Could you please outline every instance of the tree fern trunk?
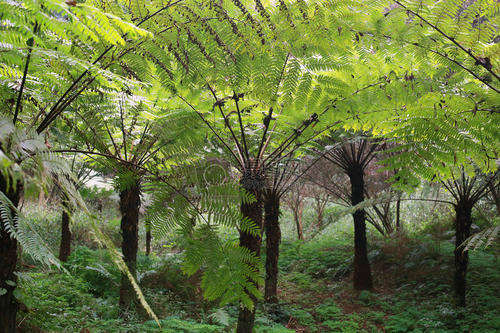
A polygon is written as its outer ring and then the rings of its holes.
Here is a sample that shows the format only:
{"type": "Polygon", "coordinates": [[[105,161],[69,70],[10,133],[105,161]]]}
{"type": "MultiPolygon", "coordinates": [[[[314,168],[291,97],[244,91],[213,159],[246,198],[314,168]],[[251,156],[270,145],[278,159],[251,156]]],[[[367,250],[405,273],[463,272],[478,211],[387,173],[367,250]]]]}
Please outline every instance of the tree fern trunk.
{"type": "Polygon", "coordinates": [[[66,262],[71,252],[71,242],[70,219],[70,206],[65,198],[62,203],[63,206],[61,222],[61,236],[59,254],[59,258],[61,262],[66,262]]]}
{"type": "Polygon", "coordinates": [[[466,276],[469,258],[468,251],[463,251],[464,248],[461,246],[466,239],[470,236],[470,231],[472,220],[471,221],[472,204],[467,201],[459,201],[455,207],[456,216],[455,223],[456,236],[455,245],[455,266],[454,285],[456,301],[456,305],[463,307],[466,305],[466,276]]]}
{"type": "Polygon", "coordinates": [[[265,265],[266,269],[265,288],[265,301],[268,303],[278,303],[277,293],[278,271],[279,248],[281,237],[281,233],[279,223],[279,196],[274,192],[266,195],[264,205],[265,217],[264,224],[266,235],[266,261],[265,265]]]}
{"type": "MultiPolygon", "coordinates": [[[[243,216],[253,221],[257,227],[259,227],[262,231],[262,198],[260,184],[255,185],[254,178],[250,179],[242,179],[242,184],[245,190],[250,193],[253,194],[256,200],[251,203],[241,203],[240,210],[243,216]]],[[[240,307],[239,311],[237,328],[236,333],[252,333],[255,319],[255,306],[253,310],[242,307],[240,307]]],[[[255,235],[242,231],[240,231],[239,245],[248,249],[260,258],[261,235],[260,232],[255,235]]],[[[255,305],[257,301],[256,298],[250,295],[255,305]]],[[[257,281],[251,281],[254,283],[257,285],[257,281]]]]}
{"type": "MultiPolygon", "coordinates": [[[[140,199],[140,187],[139,182],[135,182],[133,185],[121,191],[120,196],[120,210],[122,217],[121,222],[122,244],[122,250],[123,258],[132,276],[136,277],[136,261],[138,249],[138,230],[140,199]]],[[[129,279],[126,274],[122,274],[121,279],[121,283],[119,295],[119,306],[122,314],[133,307],[136,299],[133,287],[129,279]]]]}
{"type": "MultiPolygon", "coordinates": [[[[365,218],[365,213],[364,209],[358,209],[353,213],[354,227],[354,271],[353,282],[355,290],[368,290],[373,287],[372,280],[371,271],[367,253],[366,225],[365,218]]],[[[349,173],[349,176],[351,184],[351,202],[353,206],[358,204],[364,201],[364,178],[363,169],[359,166],[353,166],[349,173]]]]}
{"type": "MultiPolygon", "coordinates": [[[[17,279],[15,272],[17,261],[17,240],[12,238],[5,227],[10,222],[3,220],[0,215],[0,295],[0,332],[5,333],[12,333],[16,331],[16,316],[18,308],[18,303],[14,295],[14,291],[16,287],[17,279]]],[[[18,206],[22,189],[20,183],[15,184],[12,179],[8,179],[4,174],[0,174],[0,189],[7,197],[16,208],[18,206]]],[[[14,216],[15,212],[11,210],[11,215],[14,216]]]]}

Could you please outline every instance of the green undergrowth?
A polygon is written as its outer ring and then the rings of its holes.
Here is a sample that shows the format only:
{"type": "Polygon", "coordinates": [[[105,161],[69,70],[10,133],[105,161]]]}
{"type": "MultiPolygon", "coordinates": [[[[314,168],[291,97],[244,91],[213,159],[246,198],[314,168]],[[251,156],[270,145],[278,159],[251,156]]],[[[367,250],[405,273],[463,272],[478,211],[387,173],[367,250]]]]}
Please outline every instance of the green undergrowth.
{"type": "MultiPolygon", "coordinates": [[[[180,254],[169,254],[162,257],[154,256],[150,257],[140,254],[137,261],[138,281],[144,294],[152,308],[160,318],[161,328],[153,321],[141,314],[129,314],[121,318],[118,313],[118,296],[120,273],[112,262],[108,252],[101,250],[94,250],[81,246],[75,248],[68,261],[64,266],[67,272],[55,271],[25,271],[19,274],[20,287],[18,297],[23,305],[18,317],[24,332],[72,332],[86,329],[90,332],[207,332],[231,332],[235,328],[238,310],[236,306],[228,306],[222,309],[218,308],[217,303],[204,301],[200,292],[198,276],[189,277],[182,273],[180,254]]],[[[256,320],[256,332],[267,333],[276,333],[291,332],[260,308],[256,320]]]]}
{"type": "Polygon", "coordinates": [[[468,275],[467,308],[459,309],[454,306],[452,298],[453,254],[454,247],[449,240],[441,241],[421,235],[413,239],[371,239],[369,253],[374,279],[374,291],[353,291],[350,277],[352,262],[352,247],[344,241],[332,240],[313,241],[304,243],[283,243],[280,259],[281,269],[280,289],[284,306],[288,306],[293,329],[306,332],[498,332],[500,328],[500,272],[497,258],[492,250],[477,250],[470,253],[470,263],[468,275]]]}
{"type": "MultiPolygon", "coordinates": [[[[468,277],[467,308],[458,310],[453,304],[451,284],[453,273],[453,247],[452,242],[420,234],[416,236],[385,239],[370,237],[369,252],[375,286],[373,291],[356,292],[352,288],[352,245],[348,237],[336,238],[324,236],[318,239],[301,242],[283,240],[281,245],[279,290],[280,302],[278,306],[258,305],[255,332],[467,332],[495,332],[500,330],[500,273],[494,249],[471,251],[468,277]]],[[[189,277],[182,273],[182,253],[166,253],[149,257],[140,254],[137,261],[138,281],[149,303],[160,319],[161,327],[141,313],[119,317],[117,308],[120,273],[105,250],[97,250],[77,245],[65,266],[66,271],[25,270],[20,275],[18,297],[23,304],[18,319],[25,332],[72,332],[86,329],[90,332],[232,332],[236,326],[238,308],[234,304],[220,308],[217,303],[204,301],[199,285],[199,274],[189,277]]]]}

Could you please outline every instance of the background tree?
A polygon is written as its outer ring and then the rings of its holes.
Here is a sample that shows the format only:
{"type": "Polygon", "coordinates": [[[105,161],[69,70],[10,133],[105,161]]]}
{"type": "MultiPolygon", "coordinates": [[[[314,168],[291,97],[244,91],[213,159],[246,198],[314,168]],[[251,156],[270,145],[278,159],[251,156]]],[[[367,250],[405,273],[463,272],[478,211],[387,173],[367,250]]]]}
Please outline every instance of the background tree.
{"type": "Polygon", "coordinates": [[[472,214],[472,210],[479,200],[486,195],[489,185],[498,181],[498,172],[491,175],[486,175],[468,176],[465,171],[463,166],[456,177],[453,172],[452,180],[443,181],[442,184],[452,196],[454,200],[455,220],[454,218],[455,232],[455,248],[454,252],[455,258],[454,290],[455,290],[456,304],[461,307],[466,306],[466,276],[469,259],[468,251],[465,242],[471,236],[472,214]]]}
{"type": "Polygon", "coordinates": [[[265,274],[264,299],[268,303],[278,303],[277,289],[279,268],[278,264],[281,238],[281,232],[279,219],[281,214],[280,205],[282,201],[289,205],[293,212],[300,241],[302,233],[302,226],[296,215],[295,211],[299,205],[295,206],[290,203],[290,196],[294,195],[293,191],[299,184],[304,173],[299,168],[300,162],[291,157],[277,165],[268,175],[266,189],[264,193],[264,228],[266,236],[266,251],[265,274]]]}
{"type": "MultiPolygon", "coordinates": [[[[58,257],[61,262],[66,262],[71,252],[71,240],[72,236],[70,227],[72,214],[74,209],[72,205],[71,201],[65,193],[59,189],[61,201],[61,234],[59,250],[59,255],[58,257]]],[[[74,186],[77,191],[92,177],[92,169],[88,167],[85,163],[77,162],[75,154],[71,163],[70,169],[74,175],[76,181],[74,186]]]]}
{"type": "MultiPolygon", "coordinates": [[[[324,158],[343,170],[349,177],[351,189],[350,198],[352,206],[356,206],[365,200],[365,173],[377,150],[381,147],[379,143],[375,142],[369,142],[367,138],[353,138],[344,143],[338,148],[333,149],[323,156],[324,158]]],[[[370,289],[373,287],[370,266],[367,254],[366,227],[366,214],[364,208],[356,210],[353,214],[354,226],[354,274],[353,281],[355,289],[362,290],[370,289]]]]}
{"type": "MultiPolygon", "coordinates": [[[[389,178],[376,171],[378,167],[373,166],[374,160],[368,169],[365,179],[365,192],[366,200],[371,200],[364,207],[367,222],[374,226],[377,231],[384,235],[391,233],[394,227],[391,214],[391,205],[393,202],[393,196],[388,196],[386,190],[390,189],[389,178]]],[[[326,151],[316,157],[318,160],[310,170],[305,174],[304,178],[314,191],[322,191],[328,193],[328,200],[344,207],[352,207],[349,178],[342,169],[335,165],[325,158],[321,158],[334,146],[327,146],[326,151]]],[[[326,225],[322,225],[317,231],[323,230],[326,225]]]]}
{"type": "Polygon", "coordinates": [[[304,240],[303,229],[303,211],[306,198],[306,194],[303,183],[299,181],[292,186],[284,200],[290,210],[292,211],[296,229],[297,233],[297,240],[304,240]]]}
{"type": "Polygon", "coordinates": [[[308,196],[312,199],[314,203],[314,207],[316,214],[316,229],[322,229],[323,227],[324,212],[327,204],[329,201],[329,193],[324,188],[317,186],[308,186],[308,196]]]}
{"type": "MultiPolygon", "coordinates": [[[[166,114],[162,117],[160,112],[154,110],[155,105],[150,106],[138,95],[124,92],[117,94],[114,100],[100,100],[100,96],[90,97],[84,107],[74,111],[76,115],[75,124],[76,141],[81,146],[86,146],[86,149],[59,149],[58,152],[82,153],[102,164],[109,172],[113,173],[116,188],[120,196],[119,208],[121,215],[122,252],[124,260],[132,276],[136,276],[136,262],[138,247],[139,210],[141,205],[142,182],[145,176],[151,176],[147,166],[155,159],[166,159],[170,158],[165,148],[177,134],[185,130],[189,124],[188,117],[184,117],[184,126],[176,126],[175,130],[167,125],[176,116],[176,123],[181,121],[182,114],[166,114]],[[156,113],[155,123],[149,120],[156,113]]],[[[133,286],[126,273],[122,273],[119,304],[122,312],[129,310],[135,299],[133,286]]]]}

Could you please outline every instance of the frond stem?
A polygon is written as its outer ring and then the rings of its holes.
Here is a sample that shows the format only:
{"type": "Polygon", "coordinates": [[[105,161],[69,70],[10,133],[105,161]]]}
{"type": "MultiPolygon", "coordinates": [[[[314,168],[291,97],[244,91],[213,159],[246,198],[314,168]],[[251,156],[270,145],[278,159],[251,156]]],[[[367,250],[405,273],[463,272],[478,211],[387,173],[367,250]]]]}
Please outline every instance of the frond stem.
{"type": "MultiPolygon", "coordinates": [[[[33,48],[34,42],[34,37],[32,37],[27,41],[28,49],[28,53],[26,59],[23,75],[20,88],[17,99],[16,104],[15,110],[13,118],[13,124],[15,125],[16,122],[18,117],[19,112],[21,108],[22,97],[24,88],[26,81],[29,66],[33,48]]],[[[38,22],[35,22],[33,33],[36,33],[38,26],[38,22]]]]}

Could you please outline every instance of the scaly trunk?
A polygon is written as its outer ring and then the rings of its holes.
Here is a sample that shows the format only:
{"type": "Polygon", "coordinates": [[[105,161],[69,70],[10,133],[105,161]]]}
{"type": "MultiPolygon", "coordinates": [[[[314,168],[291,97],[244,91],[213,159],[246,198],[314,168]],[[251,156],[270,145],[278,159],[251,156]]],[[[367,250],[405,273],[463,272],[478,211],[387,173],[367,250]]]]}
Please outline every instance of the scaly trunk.
{"type": "Polygon", "coordinates": [[[465,200],[457,203],[455,207],[456,216],[455,223],[456,238],[455,243],[455,267],[454,284],[456,303],[459,306],[464,307],[466,303],[465,294],[466,296],[466,276],[468,263],[469,259],[468,255],[468,251],[464,251],[463,243],[470,235],[470,230],[472,221],[471,216],[472,208],[473,204],[465,200]]]}
{"type": "Polygon", "coordinates": [[[264,224],[266,235],[266,262],[265,267],[266,267],[265,290],[265,301],[268,303],[278,303],[277,293],[278,271],[279,247],[281,239],[281,233],[279,223],[279,196],[274,192],[267,194],[264,203],[265,219],[264,224]]]}
{"type": "MultiPolygon", "coordinates": [[[[240,209],[242,216],[253,221],[258,228],[262,231],[262,194],[261,181],[257,179],[258,175],[247,175],[242,178],[241,183],[244,189],[255,197],[255,201],[251,203],[241,203],[240,209]],[[244,177],[250,177],[247,179],[244,177]]],[[[240,306],[236,333],[252,333],[255,319],[255,307],[251,310],[240,306]]],[[[260,257],[261,233],[253,235],[243,231],[240,231],[239,245],[248,249],[258,257],[260,257]]],[[[250,295],[248,296],[252,299],[255,305],[257,300],[254,296],[250,295]]],[[[250,282],[254,283],[258,289],[257,281],[250,282]]]]}
{"type": "Polygon", "coordinates": [[[151,231],[149,228],[146,231],[146,255],[149,256],[151,252],[151,242],[152,238],[151,231]]]}
{"type": "MultiPolygon", "coordinates": [[[[354,227],[354,273],[353,282],[355,290],[370,290],[373,286],[370,266],[367,254],[367,245],[366,232],[365,213],[364,209],[358,209],[353,213],[354,227]]],[[[351,203],[354,206],[364,201],[364,174],[361,166],[355,166],[349,171],[349,176],[351,184],[351,203]]]]}
{"type": "MultiPolygon", "coordinates": [[[[0,332],[5,333],[12,333],[16,331],[16,316],[18,308],[18,303],[14,295],[14,291],[16,287],[17,277],[14,273],[16,268],[17,258],[17,240],[12,238],[6,228],[7,224],[16,229],[17,225],[12,225],[10,221],[3,220],[0,215],[0,290],[2,293],[0,296],[0,332]]],[[[17,207],[21,196],[22,188],[20,181],[15,183],[11,177],[7,178],[4,173],[0,173],[0,191],[4,193],[14,206],[17,207]]],[[[15,210],[9,210],[13,219],[15,215],[15,210]]]]}
{"type": "Polygon", "coordinates": [[[59,258],[61,262],[66,262],[71,252],[71,242],[70,219],[70,206],[67,199],[63,199],[62,203],[63,209],[62,208],[61,229],[61,236],[59,254],[59,258]]]}
{"type": "MultiPolygon", "coordinates": [[[[140,186],[138,181],[131,186],[123,190],[120,194],[120,210],[122,217],[121,222],[122,244],[122,250],[123,258],[130,272],[135,279],[136,275],[136,261],[138,249],[138,230],[140,199],[140,186]]],[[[121,313],[133,308],[136,302],[135,292],[131,283],[126,274],[122,274],[121,279],[121,283],[119,295],[119,305],[121,313]]]]}

